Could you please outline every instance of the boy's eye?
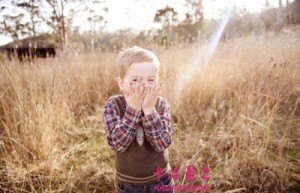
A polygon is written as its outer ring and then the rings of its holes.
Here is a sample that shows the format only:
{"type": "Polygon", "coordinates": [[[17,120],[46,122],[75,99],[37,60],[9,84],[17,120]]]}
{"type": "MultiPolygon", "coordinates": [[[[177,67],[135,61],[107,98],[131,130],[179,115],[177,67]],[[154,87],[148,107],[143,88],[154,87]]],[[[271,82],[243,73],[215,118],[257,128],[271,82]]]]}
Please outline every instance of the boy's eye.
{"type": "Polygon", "coordinates": [[[153,82],[155,80],[150,80],[148,81],[153,82]]]}
{"type": "Polygon", "coordinates": [[[136,79],[131,80],[135,82],[138,80],[136,79]]]}

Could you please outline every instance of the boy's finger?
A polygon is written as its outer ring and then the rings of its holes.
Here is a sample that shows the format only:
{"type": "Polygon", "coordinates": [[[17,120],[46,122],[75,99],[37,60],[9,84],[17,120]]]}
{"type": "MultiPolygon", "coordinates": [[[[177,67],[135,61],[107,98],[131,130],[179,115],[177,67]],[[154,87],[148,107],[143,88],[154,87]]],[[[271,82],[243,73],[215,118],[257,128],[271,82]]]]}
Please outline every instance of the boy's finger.
{"type": "Polygon", "coordinates": [[[161,81],[159,82],[160,88],[163,84],[163,81],[161,81]]]}
{"type": "Polygon", "coordinates": [[[134,89],[130,88],[127,90],[126,90],[129,95],[133,94],[134,93],[134,89]]]}
{"type": "Polygon", "coordinates": [[[140,77],[138,77],[137,80],[139,83],[141,82],[142,78],[140,77]]]}
{"type": "Polygon", "coordinates": [[[130,81],[128,90],[132,93],[134,92],[134,86],[132,82],[131,83],[130,81]]]}
{"type": "Polygon", "coordinates": [[[159,92],[161,85],[162,84],[158,83],[155,88],[155,91],[153,92],[158,93],[159,92]]]}
{"type": "Polygon", "coordinates": [[[134,93],[137,92],[137,87],[136,82],[134,82],[132,88],[132,89],[134,93]]]}
{"type": "Polygon", "coordinates": [[[157,86],[157,83],[156,83],[152,86],[151,87],[150,91],[152,95],[153,91],[154,93],[157,86]]]}
{"type": "Polygon", "coordinates": [[[136,92],[139,92],[140,86],[141,86],[139,82],[136,82],[135,85],[136,92]]]}
{"type": "Polygon", "coordinates": [[[136,82],[134,82],[134,88],[137,89],[137,93],[139,91],[140,87],[140,78],[138,77],[136,82]]]}
{"type": "Polygon", "coordinates": [[[143,96],[144,89],[144,85],[142,84],[141,83],[139,90],[139,95],[142,96],[143,96]]]}
{"type": "Polygon", "coordinates": [[[145,86],[143,93],[143,98],[145,98],[146,97],[148,88],[146,87],[145,86]]]}
{"type": "Polygon", "coordinates": [[[146,93],[147,98],[150,94],[150,87],[147,87],[146,92],[146,93]]]}
{"type": "Polygon", "coordinates": [[[132,92],[132,87],[130,85],[128,89],[122,89],[128,93],[126,94],[131,94],[132,92]]]}
{"type": "Polygon", "coordinates": [[[163,84],[163,83],[164,82],[160,81],[157,86],[157,91],[158,93],[161,88],[163,84]]]}
{"type": "Polygon", "coordinates": [[[156,80],[150,87],[153,88],[155,88],[157,84],[156,80]]]}

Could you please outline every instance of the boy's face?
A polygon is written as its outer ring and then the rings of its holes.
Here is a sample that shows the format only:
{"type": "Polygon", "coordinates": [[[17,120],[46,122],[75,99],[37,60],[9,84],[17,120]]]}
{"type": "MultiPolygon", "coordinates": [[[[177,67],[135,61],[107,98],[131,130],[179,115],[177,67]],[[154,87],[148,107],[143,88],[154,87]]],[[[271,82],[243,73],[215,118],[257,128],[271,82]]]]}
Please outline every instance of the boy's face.
{"type": "Polygon", "coordinates": [[[123,89],[128,91],[130,87],[132,88],[136,88],[143,84],[144,84],[145,88],[154,86],[155,84],[158,80],[158,70],[154,63],[152,62],[143,62],[139,63],[135,63],[131,64],[129,68],[127,70],[125,75],[123,79],[119,78],[118,79],[118,83],[121,90],[123,90],[123,89]]]}

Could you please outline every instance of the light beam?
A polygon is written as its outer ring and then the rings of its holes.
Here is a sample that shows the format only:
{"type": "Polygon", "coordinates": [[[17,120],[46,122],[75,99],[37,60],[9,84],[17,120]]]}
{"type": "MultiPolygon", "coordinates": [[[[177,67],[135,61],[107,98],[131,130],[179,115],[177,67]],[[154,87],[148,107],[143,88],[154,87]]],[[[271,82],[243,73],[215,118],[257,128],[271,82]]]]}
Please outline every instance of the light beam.
{"type": "Polygon", "coordinates": [[[208,46],[204,50],[203,46],[199,45],[198,49],[200,53],[196,55],[193,63],[188,67],[186,71],[181,74],[177,80],[175,86],[175,101],[177,101],[178,100],[183,89],[186,85],[187,83],[193,76],[198,70],[204,71],[215,51],[225,28],[228,23],[229,19],[236,4],[236,0],[228,0],[226,11],[217,29],[210,40],[208,46]]]}

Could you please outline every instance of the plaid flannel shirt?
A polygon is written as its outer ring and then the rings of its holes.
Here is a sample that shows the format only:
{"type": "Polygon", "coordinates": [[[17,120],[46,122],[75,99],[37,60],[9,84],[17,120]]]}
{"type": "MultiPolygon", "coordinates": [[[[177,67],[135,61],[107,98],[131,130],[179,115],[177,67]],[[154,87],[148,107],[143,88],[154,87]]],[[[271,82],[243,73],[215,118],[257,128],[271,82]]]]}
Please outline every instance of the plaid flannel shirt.
{"type": "Polygon", "coordinates": [[[166,100],[161,97],[160,103],[158,109],[159,110],[153,110],[150,115],[144,116],[142,110],[137,110],[129,106],[126,101],[124,96],[122,95],[123,108],[126,109],[123,118],[120,118],[116,105],[112,98],[109,98],[104,107],[103,116],[104,130],[105,128],[108,143],[112,149],[116,151],[123,152],[127,149],[133,140],[135,140],[136,132],[139,125],[142,125],[146,138],[150,143],[154,149],[159,152],[167,148],[171,143],[171,122],[170,109],[168,104],[166,100]]]}

